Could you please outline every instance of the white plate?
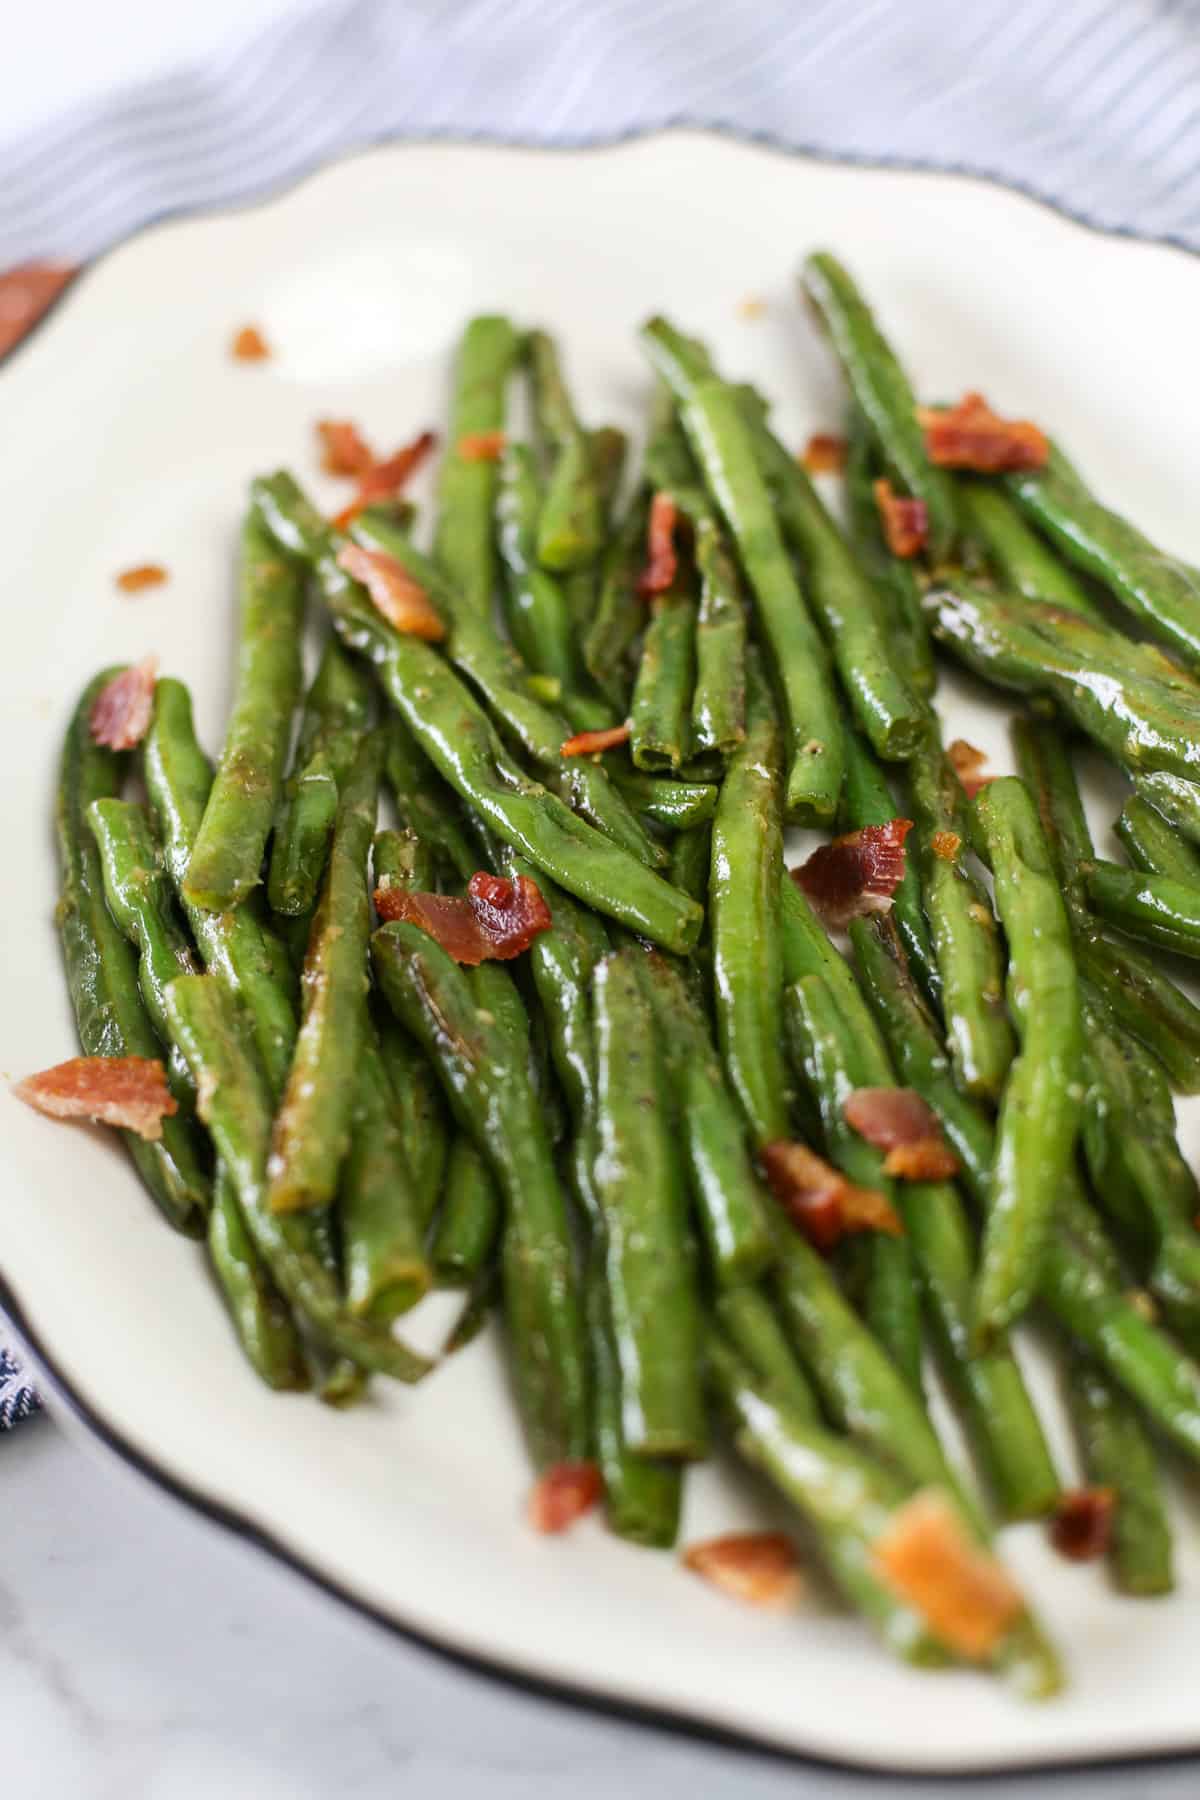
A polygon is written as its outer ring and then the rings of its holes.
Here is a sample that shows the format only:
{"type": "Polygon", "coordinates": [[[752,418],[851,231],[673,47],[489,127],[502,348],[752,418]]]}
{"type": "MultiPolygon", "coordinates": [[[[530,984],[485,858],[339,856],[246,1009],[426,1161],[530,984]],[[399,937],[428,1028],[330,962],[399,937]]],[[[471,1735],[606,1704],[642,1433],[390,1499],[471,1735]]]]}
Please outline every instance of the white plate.
{"type": "MultiPolygon", "coordinates": [[[[587,418],[635,424],[648,386],[633,330],[656,307],[712,341],[724,367],[767,386],[788,440],[838,425],[842,404],[835,369],[794,297],[797,261],[808,246],[833,245],[859,274],[927,395],[981,387],[997,405],[1050,423],[1098,483],[1166,543],[1200,561],[1191,388],[1200,267],[1179,252],[1102,238],[1010,193],[964,179],[830,167],[700,135],[676,134],[613,149],[562,154],[472,147],[389,147],[338,165],[262,208],[153,228],[101,261],[0,376],[7,616],[0,705],[0,831],[9,863],[0,904],[0,1070],[12,1076],[60,1060],[75,1044],[55,945],[50,817],[56,752],[73,697],[97,665],[152,650],[195,688],[201,733],[216,743],[230,686],[232,552],[246,480],[284,461],[315,482],[314,419],[351,415],[383,446],[443,417],[451,345],[472,311],[502,309],[560,331],[587,418]],[[230,361],[229,337],[247,319],[262,325],[277,355],[261,367],[230,361]],[[151,559],[169,566],[170,585],[127,599],[113,589],[116,571],[151,559]]],[[[850,1764],[912,1770],[973,1770],[1200,1748],[1191,1671],[1200,1653],[1196,1516],[1180,1520],[1178,1597],[1156,1604],[1115,1599],[1099,1571],[1056,1562],[1033,1527],[1007,1534],[1010,1553],[1067,1653],[1071,1690],[1052,1706],[1022,1706],[985,1678],[897,1669],[855,1620],[815,1609],[781,1619],[740,1610],[663,1557],[623,1546],[591,1519],[561,1542],[538,1539],[521,1518],[529,1476],[495,1348],[478,1344],[414,1393],[379,1385],[375,1402],[346,1416],[264,1392],[241,1363],[197,1252],[160,1225],[118,1150],[98,1132],[52,1125],[2,1096],[0,1250],[7,1293],[58,1380],[95,1427],[177,1491],[262,1537],[308,1572],[395,1625],[520,1676],[850,1764]]],[[[688,1486],[684,1541],[760,1517],[757,1495],[729,1472],[707,1467],[688,1486]]],[[[1008,765],[1004,711],[976,689],[946,684],[947,722],[1008,765]]]]}

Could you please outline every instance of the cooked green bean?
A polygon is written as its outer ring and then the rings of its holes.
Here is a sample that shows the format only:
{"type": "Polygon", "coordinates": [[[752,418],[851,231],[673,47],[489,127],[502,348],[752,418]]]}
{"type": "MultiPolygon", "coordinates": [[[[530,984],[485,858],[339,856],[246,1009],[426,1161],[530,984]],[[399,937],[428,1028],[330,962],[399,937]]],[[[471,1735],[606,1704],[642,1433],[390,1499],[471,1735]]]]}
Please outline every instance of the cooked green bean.
{"type": "Polygon", "coordinates": [[[1093,863],[1085,875],[1085,889],[1089,903],[1102,919],[1135,939],[1187,958],[1200,957],[1200,887],[1168,876],[1151,874],[1100,860],[1093,863]]]}
{"type": "Polygon", "coordinates": [[[953,486],[947,474],[930,462],[918,416],[915,395],[901,366],[846,269],[828,252],[817,252],[806,259],[803,272],[803,289],[825,326],[857,406],[867,422],[885,460],[908,494],[925,502],[928,511],[929,553],[934,562],[946,561],[953,552],[958,526],[953,486]]]}
{"type": "Polygon", "coordinates": [[[401,1133],[402,1146],[417,1201],[422,1228],[428,1226],[441,1192],[451,1147],[449,1127],[439,1081],[425,1053],[384,1008],[379,1008],[374,1017],[383,1063],[391,1088],[394,1114],[401,1133]]]}
{"type": "Polygon", "coordinates": [[[254,1370],[269,1387],[281,1391],[305,1390],[311,1383],[300,1337],[286,1302],[271,1278],[247,1228],[234,1185],[223,1165],[218,1164],[213,1183],[213,1202],[208,1221],[207,1249],[239,1342],[254,1370]]]}
{"type": "Polygon", "coordinates": [[[393,714],[385,724],[385,778],[404,826],[465,881],[479,867],[479,856],[461,814],[461,805],[456,792],[445,783],[422,750],[415,743],[402,720],[393,714]]]}
{"type": "Polygon", "coordinates": [[[622,1382],[614,1342],[602,1251],[595,1251],[590,1261],[585,1285],[593,1380],[595,1454],[603,1477],[607,1520],[617,1536],[646,1547],[670,1548],[677,1539],[681,1506],[683,1470],[678,1461],[630,1453],[624,1439],[622,1382]]]}
{"type": "Polygon", "coordinates": [[[1200,888],[1200,853],[1168,823],[1161,813],[1136,793],[1125,804],[1114,828],[1134,866],[1145,872],[1167,877],[1200,888]]]}
{"type": "Polygon", "coordinates": [[[1145,775],[1132,770],[1135,789],[1138,795],[1157,810],[1193,844],[1200,843],[1200,781],[1161,771],[1145,775]]]}
{"type": "Polygon", "coordinates": [[[337,1201],[347,1306],[352,1313],[386,1324],[413,1305],[431,1286],[432,1274],[423,1250],[422,1210],[404,1152],[403,1138],[393,1103],[391,1087],[373,1025],[368,1023],[357,1062],[349,1148],[342,1166],[337,1201]]]}
{"type": "Polygon", "coordinates": [[[1115,1503],[1108,1557],[1115,1585],[1124,1593],[1146,1596],[1170,1592],[1174,1586],[1171,1535],[1156,1452],[1138,1413],[1093,1362],[1074,1356],[1069,1363],[1069,1400],[1088,1480],[1114,1491],[1115,1503]]]}
{"type": "Polygon", "coordinates": [[[368,677],[331,636],[306,699],[298,741],[275,824],[268,878],[268,894],[273,911],[288,917],[306,917],[313,908],[335,820],[339,785],[347,776],[371,716],[371,685],[368,677]]]}
{"type": "Polygon", "coordinates": [[[741,1283],[721,1290],[714,1298],[714,1311],[717,1323],[751,1371],[770,1389],[773,1398],[785,1409],[806,1422],[817,1423],[820,1417],[816,1396],[789,1343],[777,1312],[761,1287],[741,1283]]]}
{"type": "Polygon", "coordinates": [[[509,442],[500,457],[496,512],[498,549],[504,575],[505,614],[511,639],[531,671],[559,682],[564,692],[577,681],[572,622],[564,588],[537,560],[538,519],[541,508],[541,488],[532,452],[526,444],[509,442]]]}
{"type": "Polygon", "coordinates": [[[630,947],[601,959],[593,975],[592,994],[597,1095],[597,1150],[593,1177],[601,1218],[615,1352],[620,1373],[622,1431],[632,1454],[690,1459],[706,1454],[707,1434],[701,1367],[701,1319],[694,1250],[689,1238],[684,1163],[673,1120],[659,1029],[641,983],[637,948],[630,947]]]}
{"type": "Polygon", "coordinates": [[[646,559],[645,545],[648,513],[648,493],[639,488],[628,505],[601,560],[600,586],[594,614],[583,640],[583,654],[586,667],[603,692],[623,708],[629,693],[629,681],[623,669],[624,658],[645,623],[645,605],[637,587],[646,559]]]}
{"type": "Polygon", "coordinates": [[[670,875],[673,884],[681,891],[702,903],[707,899],[710,881],[712,831],[711,824],[706,822],[680,831],[674,839],[671,852],[670,875]]]}
{"type": "Polygon", "coordinates": [[[692,697],[691,736],[693,750],[730,753],[743,738],[745,729],[746,604],[738,570],[714,518],[704,517],[694,527],[694,557],[700,581],[700,596],[695,635],[695,678],[692,697]]]}
{"type": "Polygon", "coordinates": [[[549,452],[548,478],[537,530],[537,558],[544,568],[561,574],[590,564],[602,549],[605,535],[602,496],[589,438],[576,417],[553,339],[544,331],[533,331],[526,340],[533,378],[535,411],[540,432],[549,452]]]}
{"type": "Polygon", "coordinates": [[[367,1026],[363,972],[371,923],[367,865],[375,824],[383,745],[377,736],[366,739],[342,788],[328,865],[309,942],[302,981],[304,1001],[300,1031],[272,1134],[269,1201],[273,1211],[284,1212],[327,1205],[333,1198],[351,1140],[356,1085],[367,1026]]]}
{"type": "Polygon", "coordinates": [[[501,1223],[500,1199],[489,1166],[476,1144],[467,1137],[457,1137],[450,1148],[440,1209],[430,1254],[440,1283],[469,1287],[482,1271],[496,1242],[501,1223]]]}
{"type": "Polygon", "coordinates": [[[520,350],[520,338],[506,317],[482,315],[470,320],[458,346],[447,452],[441,466],[432,556],[453,590],[461,596],[465,606],[483,618],[489,615],[496,583],[493,518],[497,471],[493,459],[464,454],[463,441],[504,431],[506,385],[520,350]]]}
{"type": "Polygon", "coordinates": [[[686,585],[678,585],[655,599],[645,634],[631,705],[631,730],[630,749],[635,767],[647,771],[677,771],[688,758],[691,747],[691,713],[695,671],[696,602],[686,585]]]}
{"type": "Polygon", "coordinates": [[[875,461],[869,428],[857,408],[851,408],[845,477],[849,539],[860,564],[873,584],[892,643],[893,654],[915,694],[929,696],[937,685],[937,673],[928,623],[923,609],[923,584],[914,561],[893,556],[885,541],[874,485],[879,469],[875,461]]]}
{"type": "Polygon", "coordinates": [[[613,778],[633,807],[643,816],[669,831],[688,832],[711,821],[717,802],[718,788],[715,783],[679,780],[666,777],[657,777],[615,768],[613,778]]]}
{"type": "Polygon", "coordinates": [[[984,1233],[976,1299],[976,1327],[984,1344],[1014,1322],[1031,1302],[1039,1284],[1041,1262],[1061,1184],[1072,1163],[1080,1121],[1082,1090],[1082,1035],[1078,984],[1067,914],[1034,804],[1023,781],[1004,776],[981,789],[973,804],[973,824],[993,874],[997,910],[1009,944],[1008,999],[1021,1043],[1001,1100],[989,1211],[984,1233]]]}
{"type": "MultiPolygon", "coordinates": [[[[897,806],[885,776],[869,747],[855,731],[846,732],[846,772],[842,798],[842,826],[847,830],[885,824],[897,816],[897,806]]],[[[940,976],[922,900],[921,881],[915,863],[906,856],[904,873],[894,892],[891,909],[907,956],[927,995],[936,1005],[940,992],[940,976]]]]}
{"type": "MultiPolygon", "coordinates": [[[[85,818],[90,804],[118,793],[128,758],[94,743],[90,727],[91,710],[103,688],[121,671],[109,668],[95,677],[83,691],[67,731],[60,762],[55,819],[61,882],[56,918],[81,1049],[88,1055],[159,1058],[162,1050],[142,997],[134,952],[106,907],[100,858],[85,818]]],[[[210,1188],[204,1165],[204,1147],[191,1121],[179,1116],[163,1119],[161,1139],[150,1142],[129,1131],[121,1136],[143,1180],[166,1219],[177,1228],[198,1235],[210,1206],[210,1188]]]]}
{"type": "Polygon", "coordinates": [[[962,476],[955,484],[962,520],[981,542],[988,560],[1004,586],[1029,598],[1067,607],[1094,618],[1103,616],[1086,588],[1070,570],[1027,525],[1010,497],[1000,487],[980,479],[962,476]]]}
{"type": "Polygon", "coordinates": [[[185,882],[185,896],[191,903],[220,912],[246,898],[260,881],[263,855],[279,799],[293,715],[299,698],[302,673],[301,638],[305,608],[305,588],[300,568],[280,550],[253,509],[242,530],[241,605],[237,686],[225,743],[196,839],[185,882]]]}
{"type": "Polygon", "coordinates": [[[487,1157],[506,1206],[501,1248],[506,1315],[518,1395],[533,1458],[538,1468],[587,1456],[590,1437],[583,1319],[564,1197],[555,1170],[542,1110],[528,1077],[528,1058],[492,1011],[477,1004],[469,978],[430,937],[415,926],[397,922],[383,926],[372,937],[372,956],[377,977],[389,1004],[434,1062],[448,1100],[459,1121],[487,1157]]]}

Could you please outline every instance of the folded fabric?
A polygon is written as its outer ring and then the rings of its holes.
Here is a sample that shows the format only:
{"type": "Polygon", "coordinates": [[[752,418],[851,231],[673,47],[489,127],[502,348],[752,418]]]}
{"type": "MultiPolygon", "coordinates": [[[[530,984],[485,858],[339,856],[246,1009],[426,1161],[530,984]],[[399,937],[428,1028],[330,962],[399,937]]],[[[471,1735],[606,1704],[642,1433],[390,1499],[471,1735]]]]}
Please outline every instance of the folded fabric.
{"type": "Polygon", "coordinates": [[[22,1371],[21,1365],[13,1354],[0,1344],[0,1430],[8,1429],[38,1409],[40,1402],[22,1371]]]}

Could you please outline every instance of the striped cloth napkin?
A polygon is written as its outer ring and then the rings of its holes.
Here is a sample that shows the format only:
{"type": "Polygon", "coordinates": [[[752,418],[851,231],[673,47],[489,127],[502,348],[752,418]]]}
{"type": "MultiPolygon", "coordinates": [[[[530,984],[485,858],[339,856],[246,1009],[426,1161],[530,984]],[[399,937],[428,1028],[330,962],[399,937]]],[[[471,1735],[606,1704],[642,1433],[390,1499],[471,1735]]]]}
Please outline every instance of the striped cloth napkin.
{"type": "MultiPolygon", "coordinates": [[[[327,0],[164,76],[93,102],[19,139],[0,134],[5,199],[0,214],[0,269],[32,263],[79,264],[153,219],[264,196],[346,149],[392,137],[480,139],[560,146],[609,141],[675,123],[708,126],[833,159],[978,172],[1046,200],[1087,223],[1200,250],[1200,0],[861,0],[424,0],[327,0]]],[[[0,284],[0,355],[56,291],[57,271],[44,269],[0,284]]],[[[0,1430],[35,1405],[11,1355],[0,1349],[0,1430]]]]}

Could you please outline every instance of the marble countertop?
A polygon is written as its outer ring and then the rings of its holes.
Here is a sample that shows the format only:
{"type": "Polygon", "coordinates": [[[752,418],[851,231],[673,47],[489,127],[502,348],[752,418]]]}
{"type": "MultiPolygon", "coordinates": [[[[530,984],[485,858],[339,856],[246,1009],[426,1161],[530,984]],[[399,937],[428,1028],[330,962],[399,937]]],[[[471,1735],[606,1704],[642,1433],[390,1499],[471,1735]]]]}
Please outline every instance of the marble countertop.
{"type": "Polygon", "coordinates": [[[403,1792],[455,1800],[694,1800],[890,1800],[932,1792],[949,1800],[1025,1800],[1050,1791],[1060,1800],[1189,1800],[1200,1782],[1200,1762],[1016,1779],[937,1783],[867,1779],[707,1744],[551,1702],[459,1669],[362,1620],[256,1550],[185,1510],[111,1458],[44,1417],[0,1438],[0,1788],[9,1800],[240,1800],[370,1800],[403,1792]]]}

